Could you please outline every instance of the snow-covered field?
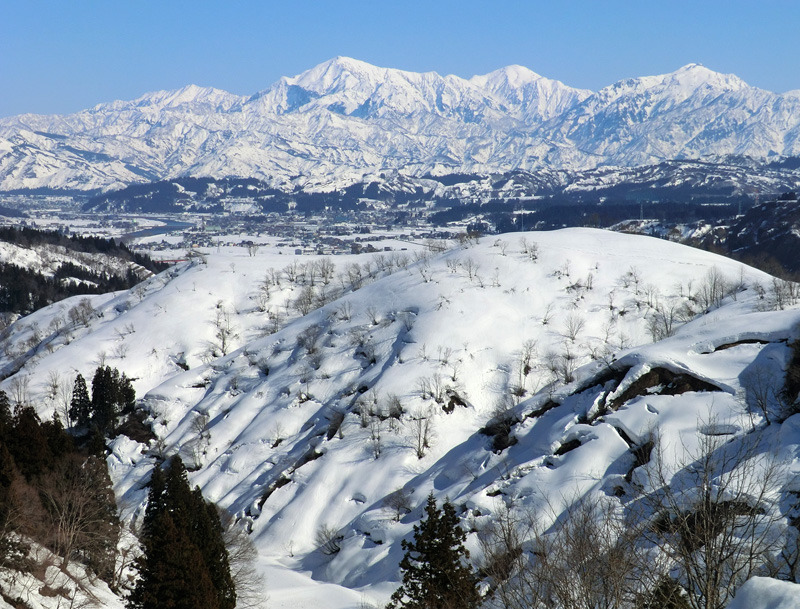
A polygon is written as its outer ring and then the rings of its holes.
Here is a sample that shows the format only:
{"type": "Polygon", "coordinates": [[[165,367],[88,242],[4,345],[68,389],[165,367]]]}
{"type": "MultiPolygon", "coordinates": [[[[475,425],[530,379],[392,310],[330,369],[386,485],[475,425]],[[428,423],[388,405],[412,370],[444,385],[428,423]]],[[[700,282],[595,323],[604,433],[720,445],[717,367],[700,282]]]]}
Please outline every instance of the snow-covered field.
{"type": "MultiPolygon", "coordinates": [[[[132,378],[158,439],[146,446],[119,436],[108,459],[122,515],[135,525],[142,515],[148,476],[157,455],[180,454],[192,471],[190,481],[247,527],[260,553],[272,607],[354,607],[384,603],[399,581],[400,540],[409,536],[429,492],[454,502],[477,531],[488,524],[505,499],[537,513],[558,515],[567,498],[595,494],[631,497],[635,483],[643,483],[630,451],[658,432],[675,467],[707,436],[736,438],[760,429],[785,465],[784,491],[796,477],[800,418],[766,428],[763,413],[752,407],[754,374],[781,382],[800,313],[788,300],[777,301],[772,277],[725,258],[661,240],[588,229],[500,235],[439,252],[399,252],[327,258],[278,254],[266,247],[249,256],[243,248],[222,249],[179,265],[127,292],[90,298],[92,313],[72,324],[68,312],[80,298],[43,309],[13,325],[0,366],[18,371],[2,383],[12,397],[27,393],[45,417],[63,411],[64,401],[53,386],[69,386],[78,372],[89,378],[99,363],[115,366],[132,378]],[[497,451],[480,429],[498,415],[518,419],[511,432],[517,443],[497,451]],[[632,396],[628,390],[650,371],[687,377],[694,388],[671,396],[663,380],[632,396]],[[410,511],[396,519],[385,498],[399,489],[407,495],[410,511]],[[319,531],[334,531],[339,551],[329,556],[320,551],[319,531]],[[38,349],[22,350],[34,329],[49,329],[38,349]]],[[[469,535],[468,548],[480,559],[477,534],[469,535]]]]}

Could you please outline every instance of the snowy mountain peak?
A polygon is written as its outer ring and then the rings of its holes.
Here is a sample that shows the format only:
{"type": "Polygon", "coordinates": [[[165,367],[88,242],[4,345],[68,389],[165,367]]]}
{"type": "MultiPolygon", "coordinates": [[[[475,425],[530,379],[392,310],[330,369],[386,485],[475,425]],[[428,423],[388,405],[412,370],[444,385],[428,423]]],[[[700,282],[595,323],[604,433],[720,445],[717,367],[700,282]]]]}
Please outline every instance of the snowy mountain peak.
{"type": "Polygon", "coordinates": [[[589,96],[591,91],[572,88],[559,81],[546,78],[523,66],[511,65],[486,74],[472,77],[469,82],[485,91],[489,94],[500,98],[506,103],[519,108],[519,112],[525,121],[535,123],[555,117],[589,96]]]}
{"type": "Polygon", "coordinates": [[[377,67],[362,61],[342,56],[337,56],[301,73],[293,78],[285,79],[289,83],[319,93],[330,93],[367,83],[374,85],[386,78],[388,69],[377,67]]]}
{"type": "Polygon", "coordinates": [[[339,55],[295,76],[283,78],[250,99],[196,84],[174,91],[155,91],[131,101],[116,101],[68,116],[22,116],[0,119],[0,190],[39,188],[106,189],[136,182],[191,176],[250,176],[268,181],[274,186],[289,186],[296,175],[304,176],[308,184],[348,185],[369,174],[398,170],[420,175],[453,171],[484,172],[542,168],[587,169],[600,165],[636,166],[657,163],[667,159],[734,155],[765,159],[776,153],[785,157],[800,155],[800,96],[796,91],[779,95],[750,86],[734,75],[718,73],[694,62],[668,74],[627,79],[593,93],[542,76],[520,65],[511,65],[471,79],[379,67],[339,55]]]}
{"type": "Polygon", "coordinates": [[[674,82],[696,87],[705,85],[719,89],[723,89],[731,91],[749,87],[743,80],[732,74],[725,74],[713,71],[700,64],[695,63],[691,63],[682,67],[670,74],[674,82]]]}
{"type": "Polygon", "coordinates": [[[712,91],[718,93],[735,91],[750,88],[744,81],[732,74],[724,74],[713,71],[700,64],[690,63],[673,72],[657,75],[640,77],[622,80],[601,90],[598,95],[608,98],[613,98],[625,95],[637,95],[650,94],[665,95],[680,98],[688,97],[697,91],[707,92],[712,91]]]}
{"type": "Polygon", "coordinates": [[[485,75],[479,75],[473,76],[469,81],[476,85],[485,88],[495,86],[501,83],[514,87],[521,87],[536,81],[543,79],[543,77],[535,72],[526,67],[518,65],[511,65],[495,70],[485,75]]]}
{"type": "Polygon", "coordinates": [[[131,101],[118,100],[107,103],[99,104],[91,109],[92,112],[101,112],[129,110],[134,108],[160,110],[184,108],[195,110],[202,107],[208,109],[224,111],[242,101],[242,97],[214,87],[205,87],[191,84],[176,90],[162,90],[147,93],[131,101]]]}

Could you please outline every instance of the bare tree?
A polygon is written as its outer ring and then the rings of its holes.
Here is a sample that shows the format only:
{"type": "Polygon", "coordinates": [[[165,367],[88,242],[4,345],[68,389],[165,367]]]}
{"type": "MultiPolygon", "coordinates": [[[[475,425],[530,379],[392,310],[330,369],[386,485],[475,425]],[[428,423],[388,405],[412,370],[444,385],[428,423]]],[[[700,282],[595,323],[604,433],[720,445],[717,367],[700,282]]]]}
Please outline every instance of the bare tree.
{"type": "Polygon", "coordinates": [[[74,383],[68,379],[62,379],[59,384],[58,395],[58,406],[56,410],[63,418],[65,425],[70,426],[72,423],[69,413],[71,405],[73,394],[74,383]]]}
{"type": "Polygon", "coordinates": [[[564,330],[563,335],[572,342],[574,343],[578,336],[583,330],[586,324],[585,318],[573,310],[567,316],[564,323],[564,330]]]}
{"type": "Polygon", "coordinates": [[[652,312],[648,318],[648,326],[653,342],[672,336],[675,332],[680,319],[679,310],[679,306],[674,303],[665,304],[657,303],[652,312]]]}
{"type": "Polygon", "coordinates": [[[770,301],[774,309],[778,310],[782,310],[789,306],[795,305],[800,299],[800,285],[798,283],[777,278],[773,278],[770,293],[770,301]]]}
{"type": "Polygon", "coordinates": [[[501,506],[491,524],[479,534],[485,562],[484,570],[491,578],[494,593],[492,605],[509,609],[543,609],[553,607],[561,609],[622,609],[633,607],[637,594],[637,585],[634,580],[641,556],[627,527],[622,507],[614,498],[591,494],[571,501],[564,510],[556,510],[551,506],[535,515],[529,512],[520,512],[512,506],[501,506]]]}
{"type": "Polygon", "coordinates": [[[687,456],[671,466],[666,457],[676,447],[665,447],[663,441],[657,441],[649,463],[644,469],[645,488],[639,502],[642,534],[679,575],[678,580],[687,592],[686,602],[693,609],[721,609],[727,605],[737,588],[754,574],[768,574],[772,556],[778,552],[782,543],[779,528],[781,517],[771,499],[781,485],[784,473],[778,462],[761,443],[758,433],[729,440],[713,434],[716,423],[712,420],[699,426],[702,432],[697,450],[687,450],[682,445],[676,451],[687,456]]]}
{"type": "Polygon", "coordinates": [[[725,297],[729,294],[731,287],[730,283],[717,267],[712,267],[706,274],[697,292],[696,296],[702,308],[706,311],[712,308],[719,307],[725,297]]]}
{"type": "Polygon", "coordinates": [[[333,278],[335,270],[335,266],[331,260],[327,257],[318,260],[317,263],[318,272],[323,285],[329,285],[333,278]]]}
{"type": "Polygon", "coordinates": [[[343,301],[336,310],[336,314],[339,319],[343,321],[349,321],[352,317],[352,304],[348,301],[343,301]]]}
{"type": "Polygon", "coordinates": [[[318,549],[324,554],[329,556],[338,553],[341,549],[341,542],[344,538],[337,528],[323,523],[317,530],[315,537],[318,549]]]}
{"type": "Polygon", "coordinates": [[[554,313],[554,306],[553,302],[549,302],[545,308],[545,312],[544,310],[541,321],[542,325],[548,325],[554,313]]]}
{"type": "Polygon", "coordinates": [[[228,559],[231,575],[236,591],[236,607],[240,609],[258,609],[266,606],[267,599],[265,594],[266,584],[263,577],[257,570],[255,565],[258,557],[258,553],[245,528],[239,523],[227,512],[223,510],[220,514],[220,520],[223,526],[223,541],[228,552],[228,559]]]}
{"type": "Polygon", "coordinates": [[[215,330],[214,335],[216,339],[216,348],[220,351],[223,356],[228,354],[232,347],[233,341],[238,337],[231,314],[222,301],[218,301],[215,308],[214,318],[212,322],[215,330]]]}
{"type": "Polygon", "coordinates": [[[289,283],[293,284],[297,283],[299,271],[300,264],[295,260],[283,268],[283,273],[286,277],[289,283]]]}
{"type": "Polygon", "coordinates": [[[741,384],[745,392],[743,397],[744,405],[762,415],[767,425],[771,423],[771,418],[780,417],[784,412],[786,408],[781,390],[781,379],[767,367],[762,365],[748,367],[741,375],[741,384]]]}
{"type": "Polygon", "coordinates": [[[464,270],[465,270],[470,281],[474,280],[480,267],[480,265],[476,263],[474,259],[468,256],[464,261],[463,266],[464,270]]]}
{"type": "Polygon", "coordinates": [[[382,452],[381,429],[381,419],[376,416],[372,416],[369,423],[370,437],[370,447],[374,458],[378,459],[382,452]]]}
{"type": "Polygon", "coordinates": [[[621,609],[632,604],[630,582],[639,560],[620,505],[613,499],[595,495],[589,495],[568,506],[550,531],[543,533],[534,529],[533,552],[536,557],[535,573],[541,593],[540,604],[553,597],[563,609],[621,609]]]}
{"type": "Polygon", "coordinates": [[[520,240],[520,245],[521,251],[533,262],[537,262],[539,254],[539,249],[538,245],[534,242],[530,242],[523,236],[520,240]]]}
{"type": "Polygon", "coordinates": [[[403,516],[411,512],[413,507],[411,503],[411,493],[409,490],[401,488],[396,490],[385,497],[383,501],[383,506],[387,508],[393,512],[393,520],[399,522],[403,516]]]}
{"type": "Polygon", "coordinates": [[[65,570],[73,556],[79,555],[103,575],[111,577],[113,573],[115,552],[119,532],[114,499],[105,463],[92,457],[82,462],[76,455],[62,460],[56,468],[42,479],[39,489],[40,498],[49,517],[50,542],[56,554],[61,556],[65,570]]]}
{"type": "Polygon", "coordinates": [[[253,298],[259,311],[264,312],[268,311],[271,294],[270,291],[270,286],[266,283],[261,283],[253,298]]]}
{"type": "Polygon", "coordinates": [[[411,418],[409,422],[413,445],[417,458],[422,459],[431,445],[433,431],[432,426],[432,418],[433,414],[431,408],[411,418]]]}
{"type": "Polygon", "coordinates": [[[313,285],[305,285],[300,291],[300,293],[297,298],[293,301],[293,306],[296,311],[302,315],[306,315],[312,311],[315,307],[315,290],[313,285]]]}
{"type": "Polygon", "coordinates": [[[387,402],[386,411],[389,422],[389,429],[392,431],[396,431],[404,411],[403,406],[398,396],[392,393],[387,395],[386,402],[387,402]]]}
{"type": "Polygon", "coordinates": [[[67,312],[68,319],[74,326],[81,325],[88,327],[89,322],[96,312],[89,299],[87,298],[83,298],[67,312]]]}
{"type": "Polygon", "coordinates": [[[366,314],[369,320],[371,325],[374,326],[378,325],[380,319],[380,315],[376,306],[371,305],[366,308],[366,314]]]}
{"type": "Polygon", "coordinates": [[[30,376],[18,374],[13,377],[9,383],[10,398],[15,409],[20,409],[30,404],[30,376]]]}
{"type": "Polygon", "coordinates": [[[44,385],[45,393],[45,398],[57,412],[57,403],[61,382],[60,373],[56,370],[49,371],[44,385]]]}

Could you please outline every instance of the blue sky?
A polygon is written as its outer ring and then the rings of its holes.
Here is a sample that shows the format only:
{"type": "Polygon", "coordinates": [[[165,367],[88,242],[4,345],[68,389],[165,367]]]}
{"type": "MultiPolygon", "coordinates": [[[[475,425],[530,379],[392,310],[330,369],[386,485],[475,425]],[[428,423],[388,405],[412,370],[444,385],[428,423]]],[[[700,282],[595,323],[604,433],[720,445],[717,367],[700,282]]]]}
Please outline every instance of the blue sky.
{"type": "Polygon", "coordinates": [[[26,112],[67,113],[115,99],[131,99],[148,91],[177,88],[192,83],[217,87],[243,95],[264,89],[282,75],[294,75],[336,55],[350,56],[384,67],[472,76],[511,64],[522,64],[541,74],[573,86],[596,90],[623,78],[668,72],[694,61],[717,71],[737,74],[750,84],[778,92],[800,88],[800,2],[727,0],[597,1],[412,0],[333,1],[175,0],[0,0],[0,117],[26,112]]]}

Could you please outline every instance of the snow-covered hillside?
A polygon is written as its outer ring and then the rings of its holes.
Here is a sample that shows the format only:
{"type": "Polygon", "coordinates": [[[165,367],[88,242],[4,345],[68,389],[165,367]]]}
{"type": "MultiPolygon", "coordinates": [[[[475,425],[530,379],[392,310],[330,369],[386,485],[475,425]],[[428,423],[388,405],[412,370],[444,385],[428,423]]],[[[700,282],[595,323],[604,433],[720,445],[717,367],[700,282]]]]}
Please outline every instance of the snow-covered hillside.
{"type": "MultiPolygon", "coordinates": [[[[778,402],[757,409],[759,383],[781,384],[800,317],[797,289],[731,260],[661,240],[586,229],[517,234],[458,244],[445,252],[417,251],[323,258],[276,255],[266,247],[252,255],[223,251],[179,265],[130,291],[91,299],[92,310],[74,323],[52,325],[75,301],[44,309],[12,326],[3,364],[16,373],[2,383],[10,395],[34,399],[44,417],[63,410],[59,392],[50,390],[106,362],[132,377],[157,438],[146,446],[119,435],[108,460],[124,517],[139,522],[150,468],[163,455],[179,454],[192,470],[191,482],[246,525],[277,588],[310,575],[300,595],[316,607],[321,595],[330,595],[330,606],[355,607],[361,602],[384,602],[399,580],[400,540],[409,536],[428,494],[454,501],[471,530],[481,531],[508,503],[542,515],[559,516],[566,497],[609,496],[626,505],[646,482],[635,451],[657,434],[675,455],[665,463],[674,470],[703,438],[722,437],[738,441],[759,433],[787,466],[771,509],[786,511],[800,439],[796,415],[776,426],[778,402]],[[36,350],[21,350],[33,326],[56,329],[36,350]],[[321,534],[338,550],[321,552],[321,534]]],[[[483,555],[475,531],[467,539],[477,561],[483,555]]]]}
{"type": "Polygon", "coordinates": [[[777,94],[751,87],[736,77],[691,64],[669,74],[625,80],[593,93],[546,78],[518,65],[468,79],[383,68],[345,57],[336,57],[291,78],[285,77],[252,97],[240,97],[216,89],[188,86],[180,90],[149,93],[133,101],[117,101],[65,116],[23,115],[0,119],[0,190],[23,188],[111,189],[134,183],[185,176],[256,177],[277,186],[301,186],[330,189],[358,181],[365,175],[395,168],[414,175],[537,169],[585,169],[603,165],[635,166],[673,159],[747,155],[760,159],[800,154],[800,96],[797,91],[777,94]]]}

